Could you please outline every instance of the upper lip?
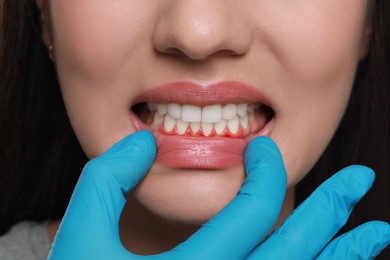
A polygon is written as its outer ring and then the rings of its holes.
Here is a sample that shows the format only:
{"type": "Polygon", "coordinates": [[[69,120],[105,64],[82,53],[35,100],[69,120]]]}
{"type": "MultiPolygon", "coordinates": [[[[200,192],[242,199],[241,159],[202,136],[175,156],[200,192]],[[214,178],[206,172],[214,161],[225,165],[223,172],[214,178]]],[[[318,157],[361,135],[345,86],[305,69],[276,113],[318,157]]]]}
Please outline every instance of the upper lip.
{"type": "Polygon", "coordinates": [[[134,100],[133,105],[144,102],[155,103],[167,103],[190,104],[201,106],[205,106],[214,104],[243,103],[260,103],[272,107],[270,100],[259,90],[245,83],[236,81],[224,81],[207,85],[202,85],[190,82],[177,82],[167,83],[146,91],[144,92],[134,100]]]}

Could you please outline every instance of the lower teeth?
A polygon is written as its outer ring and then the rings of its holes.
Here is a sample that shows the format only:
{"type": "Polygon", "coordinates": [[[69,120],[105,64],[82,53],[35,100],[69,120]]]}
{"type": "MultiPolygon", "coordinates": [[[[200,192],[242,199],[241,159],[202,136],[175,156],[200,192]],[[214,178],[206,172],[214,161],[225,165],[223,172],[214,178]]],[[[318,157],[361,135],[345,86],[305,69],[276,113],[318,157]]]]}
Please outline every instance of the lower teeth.
{"type": "Polygon", "coordinates": [[[172,135],[195,136],[203,136],[207,137],[220,136],[241,137],[248,134],[250,130],[249,121],[254,119],[254,115],[243,117],[245,118],[236,117],[231,120],[222,120],[217,123],[205,123],[203,122],[199,123],[195,122],[189,123],[185,122],[180,119],[174,119],[168,115],[162,116],[155,112],[154,121],[152,126],[154,130],[159,131],[165,134],[172,135]]]}

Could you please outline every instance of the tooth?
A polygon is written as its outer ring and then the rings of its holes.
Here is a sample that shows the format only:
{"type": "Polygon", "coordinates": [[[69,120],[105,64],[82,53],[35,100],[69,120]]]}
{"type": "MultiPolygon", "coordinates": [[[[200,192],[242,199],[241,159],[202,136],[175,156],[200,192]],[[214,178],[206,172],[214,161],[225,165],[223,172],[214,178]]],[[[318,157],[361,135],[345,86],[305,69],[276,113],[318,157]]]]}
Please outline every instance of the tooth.
{"type": "Polygon", "coordinates": [[[167,104],[158,104],[157,107],[158,112],[160,115],[164,115],[168,112],[168,108],[167,104]]]}
{"type": "Polygon", "coordinates": [[[227,124],[226,120],[221,120],[220,122],[216,123],[215,122],[214,128],[217,134],[221,135],[221,133],[222,135],[225,129],[227,124]]]}
{"type": "Polygon", "coordinates": [[[158,106],[154,103],[147,103],[148,109],[152,112],[156,111],[157,107],[158,106]]]}
{"type": "Polygon", "coordinates": [[[243,128],[247,128],[248,126],[248,116],[243,116],[245,117],[240,118],[240,123],[243,128]]]}
{"type": "Polygon", "coordinates": [[[229,120],[233,119],[236,115],[237,111],[237,106],[234,104],[228,104],[224,106],[222,110],[223,118],[224,119],[229,120]]]}
{"type": "Polygon", "coordinates": [[[247,112],[250,113],[254,113],[255,107],[255,105],[253,104],[249,104],[247,108],[247,112]]]}
{"type": "Polygon", "coordinates": [[[204,135],[206,136],[210,135],[213,128],[213,125],[215,124],[210,123],[206,123],[202,122],[202,130],[204,135]]]}
{"type": "Polygon", "coordinates": [[[220,121],[222,117],[222,107],[219,105],[214,105],[210,106],[207,106],[202,109],[202,122],[209,123],[215,123],[220,121]]]}
{"type": "Polygon", "coordinates": [[[168,113],[172,118],[177,119],[181,118],[181,106],[177,104],[173,103],[168,105],[168,113]]]}
{"type": "Polygon", "coordinates": [[[248,105],[246,104],[239,104],[237,107],[237,113],[240,117],[244,117],[246,114],[248,105]]]}
{"type": "Polygon", "coordinates": [[[199,131],[201,127],[201,123],[195,122],[191,123],[190,122],[190,126],[192,130],[192,133],[195,134],[199,131]]]}
{"type": "Polygon", "coordinates": [[[201,122],[202,120],[202,110],[200,107],[191,105],[183,105],[181,115],[182,120],[186,122],[201,122]]]}
{"type": "Polygon", "coordinates": [[[156,125],[160,124],[164,121],[164,117],[158,113],[156,112],[154,115],[154,119],[153,124],[156,125]]]}
{"type": "Polygon", "coordinates": [[[165,117],[164,123],[164,127],[167,132],[171,132],[174,128],[176,123],[174,119],[170,116],[169,115],[168,113],[165,117]]]}
{"type": "Polygon", "coordinates": [[[228,121],[227,125],[229,129],[232,134],[236,134],[238,132],[239,126],[239,119],[237,117],[233,118],[234,119],[228,121]]]}
{"type": "Polygon", "coordinates": [[[176,122],[177,130],[178,134],[182,135],[185,134],[186,131],[189,125],[189,123],[182,121],[184,120],[178,119],[176,122]]]}

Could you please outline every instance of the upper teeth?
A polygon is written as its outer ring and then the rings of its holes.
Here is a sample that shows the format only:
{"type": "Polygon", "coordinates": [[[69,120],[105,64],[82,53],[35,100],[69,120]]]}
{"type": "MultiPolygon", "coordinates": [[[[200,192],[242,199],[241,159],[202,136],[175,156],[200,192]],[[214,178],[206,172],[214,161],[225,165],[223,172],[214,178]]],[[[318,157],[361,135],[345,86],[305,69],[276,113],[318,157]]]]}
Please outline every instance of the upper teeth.
{"type": "Polygon", "coordinates": [[[155,112],[153,125],[158,125],[162,124],[167,132],[170,132],[177,126],[176,130],[178,134],[184,134],[189,127],[191,127],[193,132],[197,132],[201,128],[204,135],[210,135],[211,131],[214,129],[217,134],[222,134],[227,127],[232,134],[238,133],[240,123],[243,128],[247,128],[249,119],[253,118],[255,109],[257,108],[255,104],[231,104],[219,105],[219,104],[202,107],[189,104],[180,105],[175,103],[165,104],[160,104],[148,103],[148,108],[153,112],[155,112]]]}
{"type": "Polygon", "coordinates": [[[249,114],[255,113],[254,112],[256,104],[238,104],[214,105],[206,106],[202,108],[198,106],[186,104],[184,105],[180,105],[175,103],[165,104],[158,104],[148,103],[148,107],[152,112],[156,110],[161,117],[167,114],[174,119],[180,119],[186,122],[190,123],[194,122],[201,123],[199,122],[210,123],[218,123],[223,119],[227,120],[231,120],[238,116],[242,118],[246,117],[249,114]]]}

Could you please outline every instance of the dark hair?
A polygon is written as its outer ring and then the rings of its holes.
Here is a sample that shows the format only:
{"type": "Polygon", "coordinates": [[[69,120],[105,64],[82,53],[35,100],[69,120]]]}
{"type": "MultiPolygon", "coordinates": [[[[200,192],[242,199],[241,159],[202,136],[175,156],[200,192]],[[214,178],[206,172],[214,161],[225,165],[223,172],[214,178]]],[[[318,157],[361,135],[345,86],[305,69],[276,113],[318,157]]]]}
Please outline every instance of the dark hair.
{"type": "MultiPolygon", "coordinates": [[[[40,221],[60,218],[64,212],[76,181],[87,160],[73,132],[66,114],[53,64],[48,58],[46,47],[42,44],[39,16],[34,0],[0,0],[0,10],[3,17],[0,41],[0,207],[0,235],[4,233],[15,223],[22,220],[40,221]]],[[[348,230],[363,222],[373,219],[380,219],[390,222],[390,94],[389,75],[390,49],[390,2],[386,0],[375,0],[372,19],[373,31],[370,50],[366,59],[360,64],[348,107],[343,119],[334,137],[326,150],[311,172],[297,185],[296,203],[301,202],[321,183],[336,171],[350,164],[362,164],[372,167],[377,173],[376,182],[367,196],[358,204],[344,230],[348,230]]],[[[382,253],[383,257],[390,257],[390,249],[382,253]]]]}
{"type": "Polygon", "coordinates": [[[21,220],[32,220],[39,221],[60,218],[64,212],[75,184],[82,169],[87,160],[71,128],[63,103],[53,64],[47,57],[47,49],[42,43],[39,14],[34,0],[3,0],[3,25],[0,46],[0,171],[0,234],[4,233],[10,226],[21,220]]]}
{"type": "MultiPolygon", "coordinates": [[[[371,167],[376,173],[376,179],[372,188],[368,193],[359,203],[354,210],[349,220],[340,233],[344,232],[370,220],[384,220],[390,223],[390,88],[390,2],[386,0],[373,0],[373,13],[371,20],[373,30],[369,53],[366,59],[359,64],[353,88],[348,106],[340,125],[326,150],[308,175],[297,185],[296,194],[296,204],[300,203],[313,192],[315,188],[332,174],[344,167],[353,164],[361,164],[371,167]]],[[[381,257],[390,260],[390,247],[382,252],[381,257]]]]}

